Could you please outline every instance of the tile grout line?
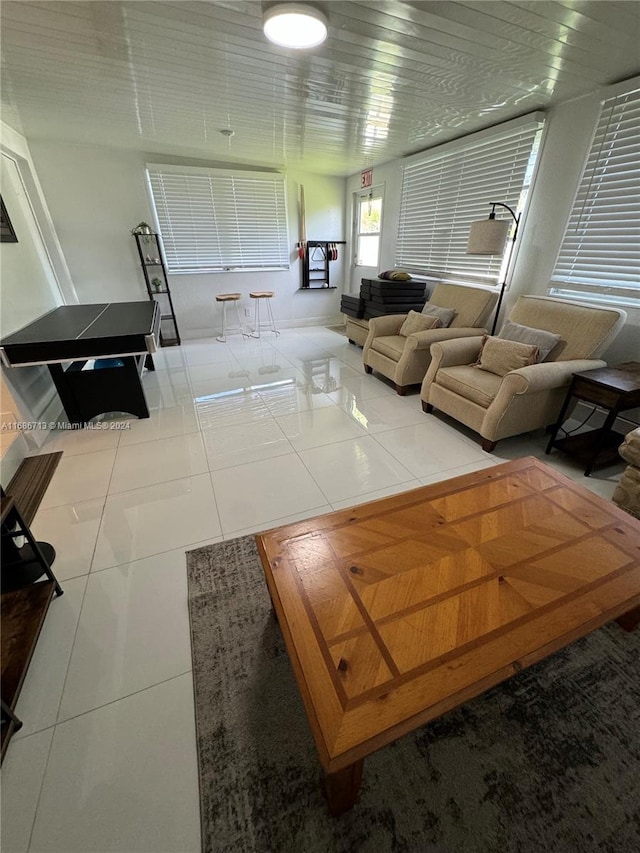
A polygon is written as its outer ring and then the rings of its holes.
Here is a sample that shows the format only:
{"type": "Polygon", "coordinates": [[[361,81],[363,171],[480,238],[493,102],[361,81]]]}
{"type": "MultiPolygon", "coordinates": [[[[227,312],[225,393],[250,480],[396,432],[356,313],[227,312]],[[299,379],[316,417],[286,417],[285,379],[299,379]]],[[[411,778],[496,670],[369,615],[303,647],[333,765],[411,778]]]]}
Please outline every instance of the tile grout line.
{"type": "Polygon", "coordinates": [[[190,668],[174,675],[131,692],[94,707],[65,718],[56,723],[55,728],[59,726],[65,725],[70,722],[93,713],[102,709],[108,707],[157,687],[175,680],[191,673],[194,669],[190,668]]]}
{"type": "Polygon", "coordinates": [[[88,498],[78,501],[47,507],[43,512],[50,509],[57,509],[68,506],[74,506],[80,503],[101,500],[106,504],[107,499],[119,495],[130,494],[134,492],[156,487],[175,482],[179,480],[188,480],[193,478],[207,475],[210,471],[208,468],[203,471],[197,473],[180,476],[142,486],[137,486],[133,488],[88,498]]]}
{"type": "MultiPolygon", "coordinates": [[[[85,582],[79,609],[73,639],[71,645],[60,696],[56,712],[56,722],[49,728],[53,728],[51,739],[49,745],[38,792],[38,795],[32,818],[27,846],[27,850],[31,850],[32,841],[41,801],[46,777],[54,741],[57,726],[68,720],[60,721],[58,719],[68,678],[69,670],[74,650],[85,600],[89,583],[89,580],[92,573],[92,566],[95,555],[97,544],[103,524],[109,490],[113,476],[117,455],[117,451],[119,448],[121,433],[118,436],[118,440],[116,443],[114,457],[107,487],[107,491],[104,496],[100,496],[102,499],[102,505],[100,521],[89,564],[89,572],[84,576],[77,576],[80,577],[85,577],[85,582]]],[[[210,480],[219,523],[221,532],[222,532],[222,526],[220,521],[219,512],[211,475],[212,471],[208,470],[210,480]]],[[[159,683],[164,683],[185,674],[191,670],[185,672],[159,683]]],[[[152,685],[144,689],[136,692],[127,695],[133,695],[144,690],[150,689],[151,686],[158,686],[156,685],[152,685]]],[[[201,435],[202,431],[199,419],[198,417],[198,423],[200,428],[197,432],[201,435]]],[[[125,696],[113,701],[116,702],[128,697],[125,696]]],[[[99,710],[96,708],[83,713],[90,713],[94,710],[99,710]]],[[[70,504],[63,504],[57,506],[67,506],[70,504]]],[[[204,445],[204,441],[201,436],[202,445],[204,445]]],[[[97,498],[91,498],[91,500],[95,500],[97,498]]],[[[169,550],[178,550],[176,549],[166,549],[169,550]]],[[[157,552],[161,554],[166,552],[157,552]]],[[[77,455],[85,455],[83,454],[74,454],[77,455]]],[[[107,568],[115,568],[113,567],[104,567],[107,568]]],[[[57,507],[49,507],[53,509],[57,507]]],[[[207,541],[206,539],[199,541],[207,541]]],[[[193,545],[197,543],[189,543],[193,545]]],[[[132,563],[136,561],[128,561],[132,563]]],[[[107,704],[114,704],[113,703],[104,703],[107,704]]],[[[176,478],[179,479],[186,479],[184,478],[176,478]]],[[[187,547],[185,546],[177,546],[180,547],[187,547]]],[[[105,707],[104,705],[98,707],[105,707]]],[[[75,717],[70,718],[71,719],[75,719],[75,717]]]]}
{"type": "MultiPolygon", "coordinates": [[[[43,790],[55,737],[58,718],[67,681],[71,661],[76,640],[85,599],[89,582],[89,572],[86,577],[83,591],[72,641],[70,649],[59,699],[56,710],[55,722],[47,756],[43,771],[40,787],[31,825],[27,847],[27,851],[30,851],[35,827],[42,797],[43,790]]],[[[99,534],[102,524],[106,502],[106,495],[102,507],[102,512],[94,547],[89,565],[92,563],[99,534]]],[[[109,482],[114,470],[116,454],[114,455],[109,482]]]]}
{"type": "Polygon", "coordinates": [[[103,501],[100,522],[89,562],[89,571],[86,576],[86,580],[78,613],[78,617],[70,649],[69,657],[61,690],[60,697],[56,711],[56,725],[62,702],[64,692],[66,687],[70,664],[72,659],[85,600],[92,566],[103,523],[107,500],[109,486],[112,478],[117,456],[116,450],[107,486],[107,491],[103,501]]]}
{"type": "Polygon", "coordinates": [[[55,735],[56,723],[52,726],[47,728],[52,728],[53,730],[51,736],[38,791],[38,795],[36,801],[36,805],[33,812],[26,849],[28,853],[31,849],[32,840],[41,800],[47,771],[53,746],[53,742],[55,735]]]}

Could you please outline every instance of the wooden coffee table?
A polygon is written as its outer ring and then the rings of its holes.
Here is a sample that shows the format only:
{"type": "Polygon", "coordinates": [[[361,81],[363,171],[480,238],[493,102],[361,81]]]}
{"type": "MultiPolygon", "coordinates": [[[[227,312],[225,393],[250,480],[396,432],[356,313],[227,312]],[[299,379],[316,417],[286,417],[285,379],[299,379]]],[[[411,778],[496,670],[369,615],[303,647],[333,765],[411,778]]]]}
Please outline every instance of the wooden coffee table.
{"type": "Polygon", "coordinates": [[[640,624],[640,522],[532,457],[525,458],[374,502],[272,530],[256,537],[270,594],[291,659],[324,771],[329,808],[337,815],[355,803],[366,756],[612,620],[629,630],[640,624]]]}

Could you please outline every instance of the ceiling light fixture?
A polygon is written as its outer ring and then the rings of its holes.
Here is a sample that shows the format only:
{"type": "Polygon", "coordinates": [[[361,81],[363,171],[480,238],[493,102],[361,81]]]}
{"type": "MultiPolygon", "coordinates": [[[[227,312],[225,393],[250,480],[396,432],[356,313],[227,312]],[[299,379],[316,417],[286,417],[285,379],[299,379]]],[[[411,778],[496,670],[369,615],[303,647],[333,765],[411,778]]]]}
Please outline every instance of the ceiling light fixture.
{"type": "Polygon", "coordinates": [[[324,42],[327,36],[327,20],[324,14],[312,6],[306,4],[292,3],[287,2],[272,6],[265,11],[263,17],[263,28],[265,36],[274,44],[295,49],[304,49],[314,47],[324,42]]]}

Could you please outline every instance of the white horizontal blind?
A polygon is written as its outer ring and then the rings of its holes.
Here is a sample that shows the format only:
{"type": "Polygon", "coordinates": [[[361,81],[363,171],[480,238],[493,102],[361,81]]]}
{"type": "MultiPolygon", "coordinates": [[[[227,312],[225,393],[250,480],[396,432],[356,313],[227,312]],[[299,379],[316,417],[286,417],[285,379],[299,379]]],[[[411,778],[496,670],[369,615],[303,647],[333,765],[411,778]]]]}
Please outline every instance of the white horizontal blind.
{"type": "Polygon", "coordinates": [[[605,101],[578,190],[554,272],[550,292],[556,295],[607,302],[640,306],[640,89],[605,101]]]}
{"type": "Polygon", "coordinates": [[[146,168],[169,272],[178,273],[229,270],[259,270],[267,268],[288,268],[289,262],[285,180],[282,174],[193,169],[179,167],[150,165],[146,168]]]}
{"type": "Polygon", "coordinates": [[[502,264],[502,256],[466,255],[467,242],[472,221],[488,218],[492,201],[505,203],[517,211],[522,209],[531,180],[543,123],[538,115],[528,120],[460,140],[455,145],[443,144],[404,168],[401,204],[395,262],[396,266],[441,277],[480,280],[490,284],[497,282],[502,264]]]}

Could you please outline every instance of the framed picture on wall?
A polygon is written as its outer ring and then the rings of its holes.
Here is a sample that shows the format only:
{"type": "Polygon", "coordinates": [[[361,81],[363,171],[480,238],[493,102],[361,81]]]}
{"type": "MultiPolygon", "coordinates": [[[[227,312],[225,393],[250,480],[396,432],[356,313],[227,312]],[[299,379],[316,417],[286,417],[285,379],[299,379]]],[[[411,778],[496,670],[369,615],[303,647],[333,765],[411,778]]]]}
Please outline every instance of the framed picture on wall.
{"type": "Polygon", "coordinates": [[[17,243],[18,239],[9,217],[2,197],[0,195],[0,242],[10,242],[17,243]]]}

